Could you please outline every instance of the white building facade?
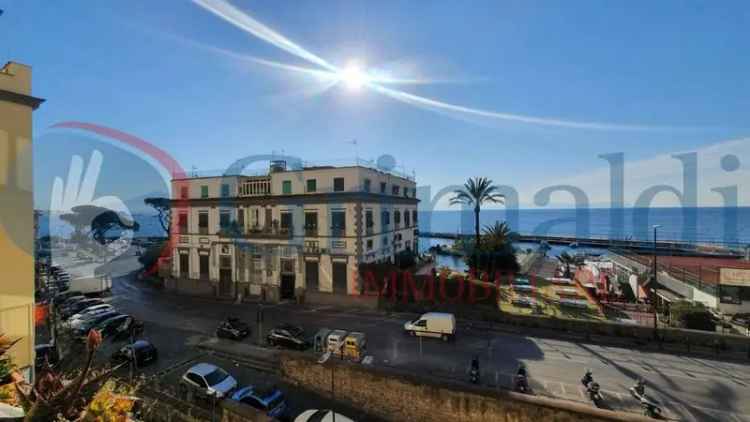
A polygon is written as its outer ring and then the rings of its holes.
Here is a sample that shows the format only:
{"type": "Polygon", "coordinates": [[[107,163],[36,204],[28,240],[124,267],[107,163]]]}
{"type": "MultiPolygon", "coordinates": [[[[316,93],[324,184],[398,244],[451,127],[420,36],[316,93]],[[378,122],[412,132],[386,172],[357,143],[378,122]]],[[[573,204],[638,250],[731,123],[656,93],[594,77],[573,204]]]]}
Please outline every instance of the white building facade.
{"type": "Polygon", "coordinates": [[[313,167],[287,171],[284,163],[273,163],[267,176],[249,176],[200,177],[172,181],[171,267],[173,288],[226,297],[259,296],[268,301],[293,298],[308,292],[359,295],[364,287],[358,273],[359,264],[366,263],[395,261],[397,255],[418,249],[416,184],[414,180],[362,166],[340,167],[313,167]]]}

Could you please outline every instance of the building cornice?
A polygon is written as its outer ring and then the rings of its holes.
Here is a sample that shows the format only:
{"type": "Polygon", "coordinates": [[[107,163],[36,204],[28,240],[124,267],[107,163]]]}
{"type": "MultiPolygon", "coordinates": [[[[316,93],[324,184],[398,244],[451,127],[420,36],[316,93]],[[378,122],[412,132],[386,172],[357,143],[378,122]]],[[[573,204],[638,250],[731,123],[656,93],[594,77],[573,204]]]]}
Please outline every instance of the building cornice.
{"type": "Polygon", "coordinates": [[[403,197],[362,192],[339,192],[335,193],[310,193],[302,195],[274,195],[247,197],[205,198],[175,199],[171,199],[172,207],[198,206],[229,206],[270,205],[301,205],[315,203],[353,202],[355,201],[389,203],[412,205],[417,205],[420,201],[416,198],[403,197]]]}
{"type": "Polygon", "coordinates": [[[27,106],[31,107],[34,111],[46,100],[39,98],[6,90],[0,89],[0,101],[5,101],[27,106]]]}

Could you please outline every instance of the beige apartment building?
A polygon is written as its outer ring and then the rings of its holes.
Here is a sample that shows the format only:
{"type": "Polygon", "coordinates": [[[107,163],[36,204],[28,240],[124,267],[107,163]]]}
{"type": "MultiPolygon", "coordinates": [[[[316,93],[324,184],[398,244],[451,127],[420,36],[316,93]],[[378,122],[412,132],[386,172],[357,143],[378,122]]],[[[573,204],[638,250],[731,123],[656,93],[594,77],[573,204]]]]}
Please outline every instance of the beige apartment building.
{"type": "Polygon", "coordinates": [[[362,166],[338,167],[307,167],[296,170],[286,169],[286,162],[272,162],[268,173],[260,176],[199,177],[173,180],[172,238],[173,252],[171,263],[173,279],[169,287],[194,293],[231,297],[260,296],[266,300],[273,301],[314,293],[356,295],[362,293],[363,286],[358,275],[358,266],[362,263],[393,261],[404,250],[417,251],[417,214],[416,183],[413,179],[362,166]]]}
{"type": "Polygon", "coordinates": [[[10,62],[0,68],[0,205],[0,310],[0,332],[11,339],[21,339],[10,351],[11,360],[29,380],[32,375],[34,356],[34,271],[33,234],[34,218],[32,192],[32,113],[44,100],[31,96],[31,68],[21,64],[10,62]]]}

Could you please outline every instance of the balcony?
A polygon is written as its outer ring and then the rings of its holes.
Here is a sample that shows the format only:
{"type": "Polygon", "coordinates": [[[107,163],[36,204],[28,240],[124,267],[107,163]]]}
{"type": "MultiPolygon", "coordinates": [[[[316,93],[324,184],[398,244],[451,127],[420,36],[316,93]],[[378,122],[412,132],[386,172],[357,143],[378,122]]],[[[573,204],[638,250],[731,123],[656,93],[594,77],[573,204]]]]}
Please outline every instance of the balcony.
{"type": "Polygon", "coordinates": [[[198,232],[198,234],[203,235],[207,235],[209,234],[208,227],[199,227],[198,232]]]}
{"type": "Polygon", "coordinates": [[[331,230],[331,236],[334,237],[344,237],[346,233],[346,231],[345,227],[332,227],[331,230]]]}
{"type": "Polygon", "coordinates": [[[305,241],[304,244],[303,253],[307,255],[320,255],[321,251],[321,249],[319,246],[319,242],[317,241],[305,241]]]}
{"type": "Polygon", "coordinates": [[[374,229],[373,225],[368,225],[370,226],[366,226],[365,230],[365,234],[368,236],[375,234],[374,233],[374,229]]]}
{"type": "Polygon", "coordinates": [[[287,239],[293,237],[293,227],[265,227],[255,226],[245,229],[238,227],[228,226],[220,229],[218,233],[220,237],[234,237],[257,238],[266,238],[287,239]]]}

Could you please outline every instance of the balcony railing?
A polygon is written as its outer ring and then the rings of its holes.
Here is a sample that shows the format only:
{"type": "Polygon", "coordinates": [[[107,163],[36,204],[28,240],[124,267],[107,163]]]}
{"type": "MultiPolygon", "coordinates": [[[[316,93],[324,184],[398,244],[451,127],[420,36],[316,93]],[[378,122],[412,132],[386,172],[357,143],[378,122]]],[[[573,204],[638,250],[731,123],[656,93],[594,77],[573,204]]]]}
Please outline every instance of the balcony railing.
{"type": "Polygon", "coordinates": [[[317,237],[318,235],[318,230],[317,226],[305,226],[304,231],[305,236],[308,237],[317,237]]]}
{"type": "Polygon", "coordinates": [[[341,237],[345,236],[346,229],[341,227],[332,227],[331,230],[331,236],[334,237],[341,237]]]}
{"type": "Polygon", "coordinates": [[[208,227],[199,227],[198,232],[198,234],[203,235],[207,235],[209,234],[208,229],[208,227]]]}
{"type": "Polygon", "coordinates": [[[219,230],[219,235],[223,237],[236,237],[259,238],[289,238],[293,237],[293,226],[285,227],[264,227],[254,226],[249,228],[233,227],[224,227],[219,230]]]}
{"type": "Polygon", "coordinates": [[[319,242],[317,241],[305,241],[304,243],[304,247],[303,252],[306,254],[313,255],[317,255],[321,253],[321,250],[319,246],[319,242]]]}
{"type": "Polygon", "coordinates": [[[371,224],[370,226],[366,226],[365,231],[366,235],[372,235],[374,232],[374,228],[371,224]]]}

